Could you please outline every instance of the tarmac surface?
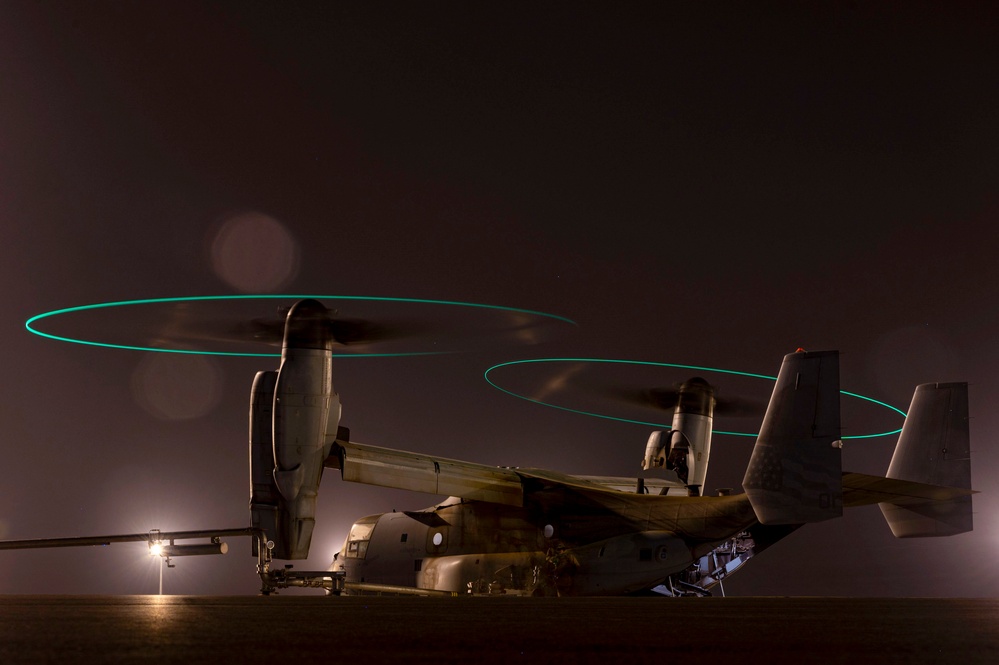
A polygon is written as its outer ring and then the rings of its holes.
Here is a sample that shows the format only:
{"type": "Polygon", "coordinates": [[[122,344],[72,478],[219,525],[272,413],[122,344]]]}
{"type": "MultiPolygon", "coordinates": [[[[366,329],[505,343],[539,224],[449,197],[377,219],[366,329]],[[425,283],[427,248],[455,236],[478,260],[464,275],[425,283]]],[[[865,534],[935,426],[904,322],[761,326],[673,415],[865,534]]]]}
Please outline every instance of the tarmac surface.
{"type": "Polygon", "coordinates": [[[436,663],[589,663],[700,662],[889,663],[999,663],[999,599],[743,598],[463,598],[278,596],[267,597],[147,596],[0,596],[0,663],[176,663],[261,662],[436,663]]]}

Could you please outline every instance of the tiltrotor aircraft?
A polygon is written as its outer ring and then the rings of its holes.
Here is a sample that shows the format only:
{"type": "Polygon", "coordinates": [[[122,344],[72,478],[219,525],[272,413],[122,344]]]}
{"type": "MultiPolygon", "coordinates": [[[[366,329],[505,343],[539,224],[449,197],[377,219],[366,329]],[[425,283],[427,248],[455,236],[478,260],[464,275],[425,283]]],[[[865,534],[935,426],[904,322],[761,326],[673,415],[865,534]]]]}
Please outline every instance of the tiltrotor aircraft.
{"type": "Polygon", "coordinates": [[[280,368],[256,374],[250,399],[250,528],[5,542],[0,549],[102,544],[127,540],[163,544],[165,556],[224,552],[223,536],[251,535],[264,595],[289,586],[317,587],[333,594],[389,593],[412,594],[620,595],[651,592],[669,596],[703,595],[755,555],[806,524],[840,517],[844,508],[877,503],[896,538],[950,536],[972,530],[967,383],[943,383],[918,385],[885,478],[841,471],[838,352],[796,352],[785,355],[743,482],[744,493],[703,497],[715,404],[712,387],[699,378],[686,381],[677,393],[671,430],[650,435],[642,465],[634,478],[575,476],[537,469],[489,466],[357,443],[340,424],[341,407],[332,382],[332,353],[337,341],[328,310],[317,300],[301,300],[286,313],[280,368]],[[386,513],[357,520],[328,571],[305,571],[271,566],[273,559],[302,560],[309,554],[321,478],[327,468],[347,481],[449,496],[444,502],[423,510],[386,513]],[[175,541],[207,537],[211,542],[187,545],[175,541]]]}

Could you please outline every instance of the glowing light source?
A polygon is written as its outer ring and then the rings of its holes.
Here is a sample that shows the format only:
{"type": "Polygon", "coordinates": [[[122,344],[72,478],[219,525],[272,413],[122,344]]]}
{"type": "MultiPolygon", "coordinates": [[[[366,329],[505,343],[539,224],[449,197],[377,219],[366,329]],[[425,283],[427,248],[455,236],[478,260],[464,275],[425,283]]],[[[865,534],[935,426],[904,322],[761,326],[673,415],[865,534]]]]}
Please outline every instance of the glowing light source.
{"type": "Polygon", "coordinates": [[[162,543],[158,542],[150,542],[149,545],[149,554],[152,556],[163,556],[163,547],[162,543]]]}
{"type": "MultiPolygon", "coordinates": [[[[557,315],[524,309],[493,305],[466,302],[428,299],[366,296],[318,295],[265,294],[261,295],[235,295],[176,297],[131,300],[92,304],[54,310],[33,316],[26,321],[25,326],[28,331],[39,336],[55,340],[99,347],[141,351],[204,355],[253,357],[280,357],[280,352],[250,352],[218,351],[121,344],[57,335],[40,330],[37,325],[44,320],[76,312],[162,303],[190,303],[210,301],[280,300],[293,301],[304,299],[352,302],[401,303],[423,305],[435,305],[523,315],[538,317],[552,321],[576,325],[574,321],[557,315]]],[[[447,354],[447,350],[426,352],[369,353],[333,354],[339,357],[379,357],[447,354]]]]}
{"type": "MultiPolygon", "coordinates": [[[[674,363],[612,359],[580,358],[541,358],[505,362],[492,366],[485,371],[484,378],[493,387],[512,396],[542,405],[573,413],[615,421],[669,429],[672,424],[638,420],[619,417],[567,407],[527,396],[502,387],[489,377],[492,372],[501,368],[536,363],[592,363],[634,365],[686,369],[706,373],[716,373],[747,377],[771,381],[776,381],[777,377],[773,376],[726,369],[674,363]]],[[[905,418],[907,414],[900,409],[879,400],[841,389],[841,395],[872,403],[890,410],[905,418]]],[[[894,435],[901,432],[901,426],[897,429],[881,432],[848,436],[841,436],[842,439],[860,439],[894,435]]],[[[713,430],[712,434],[748,437],[756,437],[759,433],[713,430]]]]}

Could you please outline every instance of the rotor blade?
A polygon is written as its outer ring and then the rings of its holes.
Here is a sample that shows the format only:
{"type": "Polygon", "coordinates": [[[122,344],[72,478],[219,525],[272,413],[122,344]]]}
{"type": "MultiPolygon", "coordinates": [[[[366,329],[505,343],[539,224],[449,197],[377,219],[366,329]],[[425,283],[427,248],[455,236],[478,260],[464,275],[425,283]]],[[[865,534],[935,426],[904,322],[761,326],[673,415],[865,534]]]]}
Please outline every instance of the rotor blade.
{"type": "Polygon", "coordinates": [[[759,417],[765,414],[767,407],[767,403],[761,401],[738,397],[718,397],[716,394],[716,402],[714,410],[715,414],[721,416],[738,418],[749,417],[759,417]]]}
{"type": "Polygon", "coordinates": [[[333,318],[330,322],[331,334],[336,342],[343,345],[356,345],[381,342],[422,336],[430,333],[432,327],[428,324],[415,321],[382,322],[378,323],[362,319],[333,318]]]}
{"type": "MultiPolygon", "coordinates": [[[[583,377],[575,377],[572,382],[575,386],[593,394],[618,402],[673,413],[679,401],[681,384],[668,387],[640,388],[628,387],[586,381],[583,377]]],[[[762,416],[766,410],[766,402],[741,397],[719,396],[716,391],[714,413],[718,416],[738,418],[762,416]]]]}
{"type": "Polygon", "coordinates": [[[670,388],[662,387],[649,389],[642,391],[646,397],[647,402],[655,408],[670,412],[674,411],[678,403],[680,394],[679,386],[670,388]]]}
{"type": "MultiPolygon", "coordinates": [[[[556,325],[573,322],[536,313],[498,308],[462,306],[452,303],[395,302],[373,299],[347,303],[351,311],[342,313],[333,309],[315,310],[314,321],[302,324],[324,326],[341,354],[399,355],[449,353],[480,350],[502,343],[540,343],[550,338],[556,325]],[[428,316],[422,313],[423,309],[433,310],[428,316]],[[421,313],[410,314],[419,305],[421,313]]],[[[108,312],[102,312],[102,318],[92,317],[96,322],[89,336],[102,341],[128,339],[128,346],[142,348],[214,353],[219,347],[235,353],[266,353],[282,345],[289,306],[264,308],[264,317],[251,298],[222,304],[206,300],[178,303],[154,302],[130,309],[119,308],[123,316],[108,324],[108,312]]],[[[85,314],[73,323],[80,328],[80,318],[87,322],[85,314]]]]}
{"type": "Polygon", "coordinates": [[[200,341],[205,342],[227,342],[260,343],[277,346],[282,343],[284,328],[284,320],[275,317],[254,319],[247,321],[193,319],[173,320],[164,325],[160,331],[159,338],[180,342],[200,341]]]}
{"type": "MultiPolygon", "coordinates": [[[[166,333],[169,338],[177,340],[224,341],[258,343],[280,346],[283,340],[285,322],[283,318],[270,317],[241,322],[223,321],[191,321],[170,325],[166,333]]],[[[361,319],[351,319],[331,318],[328,323],[334,340],[341,345],[355,345],[415,337],[428,332],[429,327],[415,322],[401,322],[377,323],[361,319]]]]}
{"type": "Polygon", "coordinates": [[[579,380],[573,380],[573,383],[589,392],[613,401],[664,411],[672,412],[675,408],[677,403],[679,392],[676,388],[664,388],[642,389],[613,385],[605,385],[593,384],[579,380]]]}

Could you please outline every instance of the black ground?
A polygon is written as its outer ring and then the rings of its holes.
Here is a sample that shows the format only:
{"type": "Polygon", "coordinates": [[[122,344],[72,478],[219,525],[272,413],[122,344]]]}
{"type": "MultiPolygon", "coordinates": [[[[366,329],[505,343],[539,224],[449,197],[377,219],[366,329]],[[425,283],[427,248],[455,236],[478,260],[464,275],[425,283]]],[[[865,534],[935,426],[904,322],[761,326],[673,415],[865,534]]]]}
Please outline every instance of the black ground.
{"type": "Polygon", "coordinates": [[[470,663],[601,663],[682,661],[718,662],[999,663],[999,599],[718,598],[702,599],[614,598],[610,599],[442,598],[332,598],[304,596],[252,597],[147,596],[0,596],[0,663],[95,662],[215,663],[219,662],[470,663]]]}

